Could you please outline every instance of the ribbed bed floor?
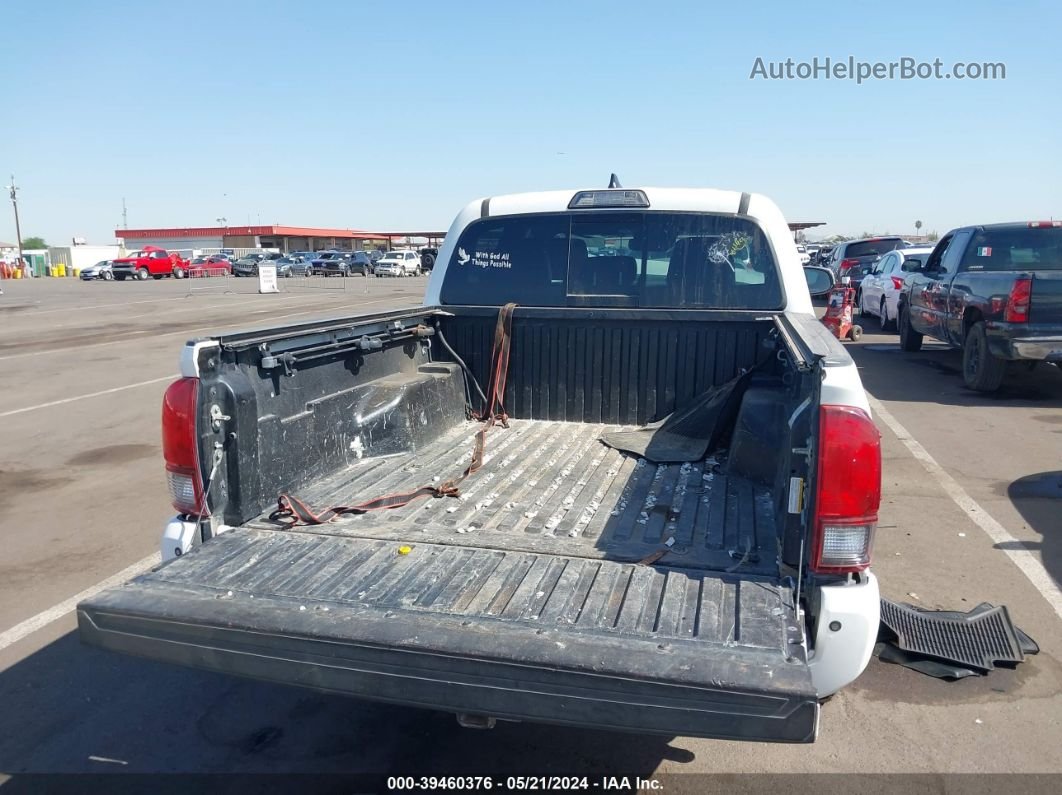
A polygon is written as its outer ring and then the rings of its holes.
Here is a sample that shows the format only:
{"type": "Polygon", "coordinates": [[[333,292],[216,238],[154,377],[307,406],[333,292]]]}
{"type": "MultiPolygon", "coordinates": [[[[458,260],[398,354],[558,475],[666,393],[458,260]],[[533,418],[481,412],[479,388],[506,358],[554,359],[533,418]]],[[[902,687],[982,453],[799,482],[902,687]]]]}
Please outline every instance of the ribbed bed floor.
{"type": "MultiPolygon", "coordinates": [[[[484,466],[462,483],[460,498],[422,499],[402,508],[346,517],[323,526],[295,528],[299,532],[556,554],[635,562],[666,549],[658,564],[775,576],[777,554],[772,501],[768,487],[723,474],[714,459],[690,464],[657,465],[606,447],[598,438],[602,432],[617,426],[514,419],[507,430],[497,426],[488,433],[484,466]]],[[[317,510],[333,504],[353,504],[386,494],[411,490],[433,481],[457,477],[467,465],[478,425],[470,421],[415,454],[368,459],[299,491],[296,495],[317,510]]],[[[275,527],[264,515],[250,525],[275,527]]]]}

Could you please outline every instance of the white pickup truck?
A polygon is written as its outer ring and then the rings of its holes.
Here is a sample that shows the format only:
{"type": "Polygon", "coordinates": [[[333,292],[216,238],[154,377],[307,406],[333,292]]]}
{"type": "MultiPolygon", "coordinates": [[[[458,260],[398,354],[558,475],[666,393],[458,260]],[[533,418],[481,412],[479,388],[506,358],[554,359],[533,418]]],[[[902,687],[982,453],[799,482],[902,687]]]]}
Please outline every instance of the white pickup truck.
{"type": "Polygon", "coordinates": [[[205,337],[188,343],[181,356],[182,377],[166,393],[162,414],[165,466],[178,515],[165,528],[162,566],[78,606],[80,634],[86,643],[149,658],[364,698],[454,712],[465,725],[490,725],[497,719],[732,739],[810,742],[817,736],[820,700],[859,677],[869,659],[880,621],[878,586],[869,568],[880,495],[880,445],[856,368],[847,353],[814,317],[808,284],[826,272],[803,268],[782,213],[763,195],[702,189],[612,189],[500,195],[466,205],[448,232],[421,307],[205,337]]]}

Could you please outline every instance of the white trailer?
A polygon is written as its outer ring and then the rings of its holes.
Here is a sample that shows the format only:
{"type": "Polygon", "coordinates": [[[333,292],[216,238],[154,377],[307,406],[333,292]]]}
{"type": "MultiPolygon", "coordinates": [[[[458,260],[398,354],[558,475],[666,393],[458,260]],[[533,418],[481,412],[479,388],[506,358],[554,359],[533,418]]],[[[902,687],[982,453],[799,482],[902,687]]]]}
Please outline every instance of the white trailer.
{"type": "Polygon", "coordinates": [[[119,256],[119,245],[76,245],[72,246],[51,247],[48,249],[50,264],[53,266],[61,264],[65,266],[68,272],[78,271],[105,260],[113,260],[119,256]]]}

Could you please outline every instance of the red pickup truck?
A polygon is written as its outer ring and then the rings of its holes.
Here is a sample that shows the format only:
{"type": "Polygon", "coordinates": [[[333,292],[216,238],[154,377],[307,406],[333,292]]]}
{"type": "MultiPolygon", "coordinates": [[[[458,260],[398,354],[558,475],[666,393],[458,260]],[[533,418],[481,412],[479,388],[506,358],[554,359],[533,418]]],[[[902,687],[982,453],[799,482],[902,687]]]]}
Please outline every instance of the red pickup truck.
{"type": "Polygon", "coordinates": [[[113,269],[114,279],[121,281],[130,278],[145,280],[151,277],[158,279],[168,276],[180,279],[185,278],[188,272],[189,262],[178,254],[155,246],[146,246],[142,249],[135,251],[127,256],[114,260],[113,269]]]}

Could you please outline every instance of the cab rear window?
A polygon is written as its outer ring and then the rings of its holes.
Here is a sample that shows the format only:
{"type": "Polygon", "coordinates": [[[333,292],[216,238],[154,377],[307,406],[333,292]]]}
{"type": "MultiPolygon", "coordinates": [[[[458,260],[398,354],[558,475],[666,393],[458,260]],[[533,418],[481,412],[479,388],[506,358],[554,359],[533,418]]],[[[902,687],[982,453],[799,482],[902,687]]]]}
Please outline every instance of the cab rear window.
{"type": "Polygon", "coordinates": [[[898,238],[890,239],[885,239],[869,240],[849,243],[844,253],[846,258],[850,257],[855,258],[878,255],[879,256],[903,246],[903,240],[898,238]]]}
{"type": "Polygon", "coordinates": [[[964,254],[961,266],[962,270],[973,271],[1062,270],[1062,227],[1035,228],[1020,227],[1001,229],[984,229],[975,233],[964,254]]]}
{"type": "Polygon", "coordinates": [[[514,301],[526,306],[614,306],[658,308],[782,309],[784,299],[775,256],[762,230],[749,219],[725,215],[639,211],[578,212],[486,218],[469,225],[457,241],[440,294],[444,304],[496,305],[514,301]]]}

